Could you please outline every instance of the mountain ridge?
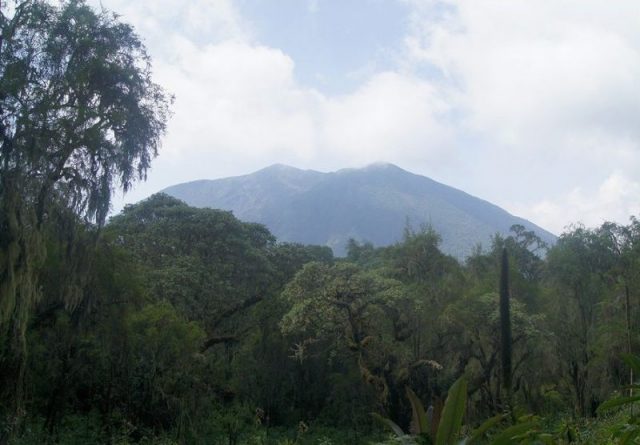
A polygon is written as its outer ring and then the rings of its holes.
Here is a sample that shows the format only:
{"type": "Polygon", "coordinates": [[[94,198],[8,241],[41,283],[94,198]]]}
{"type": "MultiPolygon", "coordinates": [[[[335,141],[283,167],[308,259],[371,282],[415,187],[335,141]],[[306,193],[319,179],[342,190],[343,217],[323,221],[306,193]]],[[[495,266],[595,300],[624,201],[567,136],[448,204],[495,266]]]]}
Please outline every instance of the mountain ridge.
{"type": "Polygon", "coordinates": [[[304,170],[282,164],[275,164],[246,175],[209,180],[198,180],[167,187],[164,192],[197,207],[213,207],[232,211],[239,219],[264,224],[282,241],[329,245],[337,255],[343,255],[349,238],[372,242],[375,246],[388,245],[400,240],[408,220],[412,225],[429,224],[442,236],[442,250],[461,259],[470,254],[478,243],[487,246],[495,233],[507,235],[512,224],[520,224],[536,233],[545,241],[554,243],[555,235],[529,221],[513,215],[492,203],[424,176],[410,172],[390,163],[375,163],[362,168],[347,168],[325,173],[314,170],[304,170]]]}

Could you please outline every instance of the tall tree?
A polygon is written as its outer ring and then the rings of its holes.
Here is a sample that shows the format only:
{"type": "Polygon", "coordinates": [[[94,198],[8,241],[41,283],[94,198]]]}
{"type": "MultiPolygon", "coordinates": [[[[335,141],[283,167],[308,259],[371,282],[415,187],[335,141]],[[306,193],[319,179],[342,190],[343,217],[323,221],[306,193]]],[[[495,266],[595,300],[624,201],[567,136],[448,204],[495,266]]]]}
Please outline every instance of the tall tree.
{"type": "Polygon", "coordinates": [[[26,326],[39,292],[37,272],[46,252],[42,233],[56,208],[71,212],[86,221],[102,225],[109,210],[111,193],[116,187],[127,191],[136,179],[143,179],[152,159],[156,154],[166,123],[170,98],[151,78],[150,62],[145,48],[130,26],[119,22],[115,15],[103,11],[97,14],[81,0],[68,0],[56,6],[42,0],[3,2],[0,12],[0,357],[6,379],[0,388],[12,400],[21,401],[21,384],[26,352],[26,326]]]}
{"type": "Polygon", "coordinates": [[[512,338],[510,309],[509,286],[509,262],[507,250],[505,247],[502,252],[500,283],[500,321],[501,343],[501,359],[503,384],[506,391],[507,399],[510,398],[512,387],[512,338]]]}
{"type": "Polygon", "coordinates": [[[315,346],[348,350],[358,366],[362,378],[376,390],[382,404],[386,403],[389,393],[389,385],[382,372],[376,374],[371,363],[384,354],[385,347],[381,343],[384,338],[398,340],[409,334],[401,333],[399,327],[399,313],[395,307],[404,298],[398,281],[381,277],[374,273],[364,271],[354,264],[348,263],[338,263],[334,265],[313,262],[304,266],[286,287],[282,294],[283,298],[289,303],[290,309],[282,318],[281,327],[284,334],[302,337],[294,349],[294,357],[302,362],[315,346]],[[385,327],[393,332],[383,334],[385,327]]]}
{"type": "MultiPolygon", "coordinates": [[[[625,348],[628,355],[633,355],[635,339],[633,327],[633,321],[632,294],[635,293],[639,276],[638,272],[640,263],[640,222],[632,216],[629,226],[606,222],[595,231],[603,241],[607,249],[607,253],[610,257],[610,267],[607,274],[611,281],[611,287],[622,294],[619,299],[624,301],[624,319],[626,343],[625,348]]],[[[629,385],[633,385],[634,381],[633,367],[629,367],[629,385]]],[[[633,395],[633,389],[629,388],[629,395],[633,395]]]]}
{"type": "Polygon", "coordinates": [[[576,226],[559,238],[557,243],[549,252],[547,259],[549,282],[553,290],[553,298],[549,302],[547,313],[552,323],[556,338],[556,349],[559,363],[563,368],[560,381],[565,383],[571,394],[577,413],[582,416],[591,415],[599,403],[604,389],[603,369],[599,367],[597,358],[601,351],[598,345],[603,320],[605,316],[603,303],[609,299],[611,288],[609,281],[609,272],[614,263],[614,259],[608,246],[610,242],[595,231],[581,226],[576,226]]]}

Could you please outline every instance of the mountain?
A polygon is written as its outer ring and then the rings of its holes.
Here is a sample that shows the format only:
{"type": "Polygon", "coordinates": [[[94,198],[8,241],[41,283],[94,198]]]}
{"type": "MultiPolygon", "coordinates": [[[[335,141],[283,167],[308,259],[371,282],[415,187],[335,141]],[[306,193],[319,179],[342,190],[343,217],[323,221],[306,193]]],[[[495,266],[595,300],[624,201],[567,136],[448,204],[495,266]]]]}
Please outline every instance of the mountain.
{"type": "Polygon", "coordinates": [[[377,246],[388,245],[400,240],[407,222],[416,227],[424,223],[430,224],[442,237],[442,250],[461,259],[467,256],[478,242],[487,247],[494,233],[508,234],[512,224],[521,224],[548,242],[553,243],[556,236],[524,219],[512,215],[495,205],[425,177],[411,173],[391,164],[376,164],[360,169],[345,169],[329,173],[324,173],[277,164],[248,175],[214,180],[202,180],[174,185],[163,191],[196,207],[209,207],[230,210],[241,220],[261,223],[267,226],[279,240],[330,246],[336,255],[344,255],[348,238],[371,242],[377,246]]]}

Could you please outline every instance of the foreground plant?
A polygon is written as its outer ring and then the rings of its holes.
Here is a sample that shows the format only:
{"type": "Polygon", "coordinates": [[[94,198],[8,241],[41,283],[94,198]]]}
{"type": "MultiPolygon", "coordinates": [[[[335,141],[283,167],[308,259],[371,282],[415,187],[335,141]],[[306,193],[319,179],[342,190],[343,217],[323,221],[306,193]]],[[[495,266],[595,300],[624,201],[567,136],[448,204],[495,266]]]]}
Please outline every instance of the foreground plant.
{"type": "MultiPolygon", "coordinates": [[[[640,399],[640,384],[634,383],[625,388],[629,391],[629,396],[615,397],[601,404],[597,410],[597,414],[603,414],[611,411],[617,408],[629,408],[629,416],[626,421],[616,425],[612,431],[610,439],[619,444],[636,444],[640,438],[640,417],[637,410],[633,411],[636,404],[640,399]]],[[[640,374],[640,357],[629,354],[622,355],[624,361],[635,375],[640,374]]]]}
{"type": "MultiPolygon", "coordinates": [[[[461,437],[462,423],[467,401],[467,383],[465,377],[460,377],[450,388],[443,408],[441,413],[434,413],[432,406],[427,410],[412,390],[407,388],[407,396],[411,404],[413,413],[412,426],[415,431],[413,435],[407,434],[393,421],[376,414],[372,414],[396,434],[403,444],[409,445],[418,443],[440,445],[470,445],[479,443],[489,431],[501,424],[503,420],[509,417],[506,413],[489,418],[465,437],[461,437]]],[[[538,433],[539,420],[532,416],[526,416],[517,423],[497,433],[490,438],[488,443],[492,445],[504,445],[516,443],[533,443],[534,437],[537,443],[554,443],[551,435],[538,433]]]]}

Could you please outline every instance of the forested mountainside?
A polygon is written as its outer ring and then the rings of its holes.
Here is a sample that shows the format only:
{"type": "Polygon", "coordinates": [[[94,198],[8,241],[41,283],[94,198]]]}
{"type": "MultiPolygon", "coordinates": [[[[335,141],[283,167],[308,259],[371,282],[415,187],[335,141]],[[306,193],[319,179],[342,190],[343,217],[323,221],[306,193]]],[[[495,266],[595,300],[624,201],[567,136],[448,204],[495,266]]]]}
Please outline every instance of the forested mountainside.
{"type": "Polygon", "coordinates": [[[213,180],[203,180],[180,184],[168,188],[163,191],[194,206],[216,208],[233,211],[234,215],[243,221],[256,222],[266,225],[277,238],[284,241],[331,246],[336,255],[343,256],[349,239],[371,242],[374,246],[386,246],[400,240],[407,222],[416,227],[425,224],[431,225],[442,237],[442,251],[461,259],[465,258],[478,243],[488,248],[492,236],[498,233],[507,236],[511,225],[518,224],[533,231],[547,243],[553,243],[555,235],[488,202],[420,175],[416,175],[390,164],[376,164],[360,169],[345,169],[330,173],[323,173],[280,165],[274,165],[249,175],[213,180]]]}
{"type": "MultiPolygon", "coordinates": [[[[590,419],[599,405],[629,381],[629,369],[621,357],[638,346],[628,329],[638,321],[637,305],[624,306],[625,291],[635,298],[639,283],[640,225],[634,220],[629,226],[605,225],[593,230],[578,227],[563,235],[551,249],[532,232],[515,225],[507,238],[496,234],[486,252],[476,251],[463,263],[439,250],[440,237],[433,229],[406,230],[400,242],[381,248],[351,241],[345,258],[335,258],[328,247],[281,243],[262,225],[238,221],[230,212],[192,207],[161,193],[123,210],[99,235],[95,228],[60,216],[47,232],[48,260],[37,270],[43,291],[29,325],[26,377],[31,389],[25,399],[29,429],[21,443],[39,443],[55,436],[63,443],[105,443],[111,440],[174,443],[394,443],[384,425],[392,422],[408,432],[417,399],[440,410],[448,391],[455,391],[466,407],[465,432],[508,408],[549,417],[544,422],[530,418],[516,425],[531,438],[552,437],[554,441],[573,433],[581,441],[607,437],[607,425],[585,427],[582,419],[590,419]],[[509,279],[512,343],[512,385],[508,393],[504,390],[498,284],[501,274],[509,279]],[[503,252],[508,252],[508,273],[500,272],[503,252]],[[387,420],[378,422],[372,412],[387,420]]],[[[504,416],[491,431],[505,431],[513,421],[504,416]]]]}

